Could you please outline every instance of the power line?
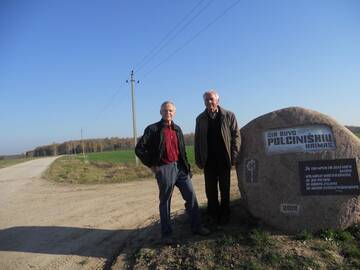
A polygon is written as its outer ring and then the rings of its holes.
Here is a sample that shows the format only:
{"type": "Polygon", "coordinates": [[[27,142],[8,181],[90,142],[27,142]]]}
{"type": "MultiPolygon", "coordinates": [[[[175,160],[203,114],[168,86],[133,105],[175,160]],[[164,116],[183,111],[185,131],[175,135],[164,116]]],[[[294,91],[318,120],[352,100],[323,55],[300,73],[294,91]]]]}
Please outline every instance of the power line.
{"type": "Polygon", "coordinates": [[[140,63],[136,69],[138,73],[145,66],[157,55],[173,40],[189,26],[196,18],[208,8],[213,1],[214,0],[211,0],[192,17],[179,29],[173,34],[173,32],[183,24],[187,19],[200,5],[204,0],[200,0],[197,4],[179,23],[169,32],[167,34],[158,44],[158,45],[153,48],[149,54],[145,57],[143,59],[140,63]]]}
{"type": "MultiPolygon", "coordinates": [[[[204,6],[199,10],[191,17],[191,16],[201,5],[205,0],[200,0],[191,10],[189,13],[184,16],[172,30],[168,32],[164,38],[152,49],[148,55],[147,55],[139,62],[137,72],[144,67],[162,50],[173,40],[189,26],[195,19],[209,7],[213,0],[208,1],[205,6],[204,6]]],[[[113,103],[115,99],[122,89],[120,88],[114,92],[110,98],[108,103],[99,111],[94,120],[98,120],[103,113],[110,108],[113,103]]],[[[120,100],[123,101],[124,99],[120,100]]]]}
{"type": "MultiPolygon", "coordinates": [[[[211,0],[201,9],[192,17],[171,37],[172,32],[181,26],[185,21],[201,4],[205,0],[200,0],[188,14],[160,41],[157,46],[154,47],[148,55],[143,58],[140,62],[139,70],[143,68],[147,64],[163,49],[174,39],[192,23],[214,0],[211,0]],[[159,46],[163,43],[164,43],[160,48],[159,46]]],[[[227,8],[219,15],[207,24],[201,29],[197,33],[176,49],[169,55],[149,71],[143,75],[143,78],[147,76],[171,58],[188,45],[205,31],[223,17],[242,0],[238,0],[227,8]]],[[[120,88],[114,92],[109,101],[99,112],[93,121],[97,121],[101,114],[110,108],[115,99],[122,89],[120,88]]],[[[126,99],[121,99],[120,103],[125,100],[126,99]]]]}
{"type": "MultiPolygon", "coordinates": [[[[103,106],[101,110],[100,109],[94,118],[93,117],[91,123],[87,121],[84,123],[83,127],[84,129],[88,129],[89,127],[94,126],[94,124],[100,120],[100,118],[104,112],[108,110],[109,108],[113,106],[115,101],[116,101],[116,98],[121,91],[121,90],[125,90],[121,87],[115,91],[111,96],[105,106],[103,106]]],[[[115,105],[119,105],[122,103],[127,99],[125,98],[121,98],[119,102],[115,105]]],[[[125,91],[126,94],[128,94],[128,91],[125,91]]]]}
{"type": "Polygon", "coordinates": [[[242,0],[238,0],[235,2],[227,8],[219,15],[214,19],[211,21],[201,29],[193,36],[184,43],[179,47],[175,50],[162,61],[158,64],[156,65],[149,71],[143,75],[143,78],[147,77],[147,76],[160,66],[166,62],[172,57],[177,54],[177,53],[188,45],[205,31],[211,26],[217,22],[217,21],[223,17],[233,8],[242,0]]]}
{"type": "Polygon", "coordinates": [[[157,45],[153,47],[149,53],[145,56],[143,58],[135,67],[135,68],[137,71],[143,67],[143,66],[147,64],[143,62],[149,62],[149,58],[153,58],[156,51],[159,51],[160,46],[170,37],[177,28],[181,26],[186,19],[197,9],[204,0],[200,0],[192,9],[189,13],[184,16],[176,25],[175,27],[171,29],[157,45]]]}
{"type": "MultiPolygon", "coordinates": [[[[141,69],[148,64],[151,60],[153,58],[163,49],[175,38],[190,25],[190,23],[196,19],[210,4],[214,0],[211,0],[201,9],[192,17],[190,18],[188,22],[184,25],[174,34],[173,34],[175,30],[179,28],[190,16],[205,0],[200,0],[191,10],[188,14],[186,14],[172,30],[168,32],[164,38],[151,50],[149,54],[148,54],[139,62],[137,71],[141,69]]],[[[120,92],[121,88],[120,88],[110,97],[110,101],[99,111],[95,118],[96,121],[101,115],[103,113],[110,108],[116,97],[120,92]]]]}
{"type": "MultiPolygon", "coordinates": [[[[121,87],[115,91],[111,96],[105,106],[103,106],[103,107],[98,113],[94,119],[94,120],[98,120],[98,119],[101,115],[103,113],[110,108],[112,104],[113,104],[116,97],[117,97],[121,90],[124,90],[121,87]]],[[[124,99],[121,99],[120,102],[124,101],[124,99]]]]}

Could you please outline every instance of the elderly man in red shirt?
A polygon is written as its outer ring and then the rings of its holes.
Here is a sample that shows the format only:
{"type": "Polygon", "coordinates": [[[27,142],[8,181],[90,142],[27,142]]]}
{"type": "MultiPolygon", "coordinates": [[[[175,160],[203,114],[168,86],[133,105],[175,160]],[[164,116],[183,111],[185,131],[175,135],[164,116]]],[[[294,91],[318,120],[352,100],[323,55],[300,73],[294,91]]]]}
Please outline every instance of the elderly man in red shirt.
{"type": "Polygon", "coordinates": [[[178,187],[185,202],[185,207],[191,219],[191,229],[194,234],[204,235],[208,235],[211,231],[201,226],[200,218],[197,200],[190,176],[190,165],[187,159],[183,134],[180,128],[172,121],[176,111],[175,105],[170,101],[166,101],[161,106],[160,112],[162,119],[158,122],[150,125],[145,129],[144,134],[136,145],[135,152],[144,165],[148,166],[152,170],[156,177],[159,189],[159,198],[160,202],[159,207],[160,212],[161,230],[162,239],[165,244],[169,244],[173,243],[170,215],[171,198],[174,186],[178,187]]]}

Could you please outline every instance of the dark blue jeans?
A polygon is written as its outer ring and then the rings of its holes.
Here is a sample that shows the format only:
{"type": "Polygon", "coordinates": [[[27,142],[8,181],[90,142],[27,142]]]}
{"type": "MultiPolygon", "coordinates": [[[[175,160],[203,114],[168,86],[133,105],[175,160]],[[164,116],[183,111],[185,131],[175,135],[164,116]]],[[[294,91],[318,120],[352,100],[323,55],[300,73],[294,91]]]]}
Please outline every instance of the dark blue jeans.
{"type": "Polygon", "coordinates": [[[174,188],[174,186],[177,186],[182,196],[185,201],[185,205],[186,211],[189,215],[191,220],[191,228],[193,232],[199,229],[200,225],[200,218],[197,200],[193,187],[191,179],[189,176],[180,165],[179,163],[175,162],[169,164],[163,165],[159,167],[159,171],[156,173],[156,177],[159,188],[159,198],[160,202],[159,204],[161,227],[161,231],[162,237],[170,236],[172,232],[170,216],[171,210],[171,199],[174,188]]]}

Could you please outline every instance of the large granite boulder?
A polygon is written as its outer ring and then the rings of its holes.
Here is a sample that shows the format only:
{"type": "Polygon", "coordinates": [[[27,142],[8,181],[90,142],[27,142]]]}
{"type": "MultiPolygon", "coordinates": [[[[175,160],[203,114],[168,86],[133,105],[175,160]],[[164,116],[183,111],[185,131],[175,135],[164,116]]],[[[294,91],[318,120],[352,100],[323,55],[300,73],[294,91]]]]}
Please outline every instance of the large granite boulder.
{"type": "Polygon", "coordinates": [[[237,164],[237,172],[240,192],[251,214],[276,228],[290,232],[298,232],[305,229],[314,231],[327,228],[345,228],[360,221],[360,188],[358,172],[360,167],[360,141],[354,134],[331,118],[318,112],[298,107],[291,107],[272,112],[256,118],[241,129],[242,139],[242,151],[237,164]]]}

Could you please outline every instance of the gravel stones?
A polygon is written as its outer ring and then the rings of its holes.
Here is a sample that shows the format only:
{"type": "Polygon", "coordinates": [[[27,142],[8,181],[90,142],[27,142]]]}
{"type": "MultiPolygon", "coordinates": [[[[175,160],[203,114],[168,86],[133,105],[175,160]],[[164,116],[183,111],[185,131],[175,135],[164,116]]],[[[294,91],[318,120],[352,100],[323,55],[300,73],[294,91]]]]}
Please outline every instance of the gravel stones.
{"type": "Polygon", "coordinates": [[[360,190],[358,173],[360,168],[360,140],[347,129],[330,117],[318,112],[298,107],[291,107],[272,112],[256,118],[241,129],[242,139],[241,154],[236,167],[240,192],[251,214],[276,228],[290,232],[298,232],[305,229],[314,231],[327,228],[345,228],[360,221],[360,190]]]}

